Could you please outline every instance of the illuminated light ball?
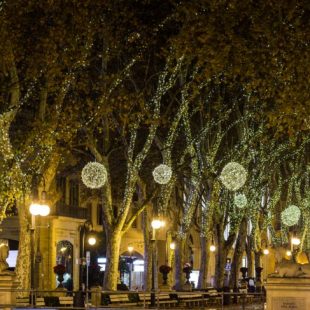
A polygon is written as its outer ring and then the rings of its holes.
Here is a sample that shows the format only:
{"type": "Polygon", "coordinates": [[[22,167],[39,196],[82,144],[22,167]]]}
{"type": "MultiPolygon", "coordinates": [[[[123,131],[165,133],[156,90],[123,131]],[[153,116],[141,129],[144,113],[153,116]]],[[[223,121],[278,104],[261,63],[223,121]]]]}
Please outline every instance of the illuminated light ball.
{"type": "Polygon", "coordinates": [[[96,244],[96,238],[94,237],[89,237],[88,242],[89,246],[90,244],[91,246],[96,244]]]}
{"type": "Polygon", "coordinates": [[[153,229],[158,229],[162,227],[162,221],[157,219],[153,219],[155,220],[152,220],[151,225],[153,229]]]}
{"type": "Polygon", "coordinates": [[[106,182],[107,178],[107,171],[104,165],[101,164],[97,162],[88,162],[90,163],[86,164],[82,170],[81,176],[82,180],[85,185],[86,186],[90,188],[95,189],[102,187],[106,182]]]}
{"type": "Polygon", "coordinates": [[[235,191],[239,189],[245,184],[247,177],[247,172],[244,167],[240,164],[235,162],[231,162],[224,166],[224,167],[221,173],[220,178],[220,179],[223,184],[228,190],[235,191]]]}
{"type": "Polygon", "coordinates": [[[239,193],[241,194],[235,194],[234,199],[234,203],[236,206],[236,207],[240,208],[244,208],[247,204],[247,199],[245,195],[246,194],[239,193]]]}
{"type": "Polygon", "coordinates": [[[215,245],[211,245],[210,247],[210,251],[213,252],[215,252],[216,248],[215,245]]]}
{"type": "Polygon", "coordinates": [[[301,211],[300,210],[297,206],[293,205],[289,205],[285,210],[281,212],[281,219],[282,223],[288,226],[292,226],[297,224],[301,215],[301,211]]]}
{"type": "Polygon", "coordinates": [[[291,255],[292,257],[292,252],[289,250],[286,251],[286,256],[290,257],[291,255]]]}
{"type": "Polygon", "coordinates": [[[45,216],[49,215],[50,211],[50,207],[48,205],[44,204],[42,206],[41,204],[40,214],[41,216],[45,216]]]}
{"type": "Polygon", "coordinates": [[[36,215],[35,216],[40,214],[40,205],[37,203],[32,203],[30,206],[29,210],[32,215],[36,215]]]}
{"type": "Polygon", "coordinates": [[[170,248],[171,250],[175,250],[176,248],[176,244],[173,242],[170,243],[170,248]]]}
{"type": "Polygon", "coordinates": [[[291,240],[292,244],[298,246],[301,242],[301,240],[299,238],[295,237],[294,236],[291,240]]]}
{"type": "Polygon", "coordinates": [[[263,254],[266,255],[270,254],[269,253],[269,250],[267,248],[263,250],[263,254]]]}
{"type": "Polygon", "coordinates": [[[155,168],[152,173],[153,175],[153,177],[156,183],[163,184],[167,184],[170,180],[172,175],[172,171],[170,167],[164,164],[161,164],[155,168]]]}

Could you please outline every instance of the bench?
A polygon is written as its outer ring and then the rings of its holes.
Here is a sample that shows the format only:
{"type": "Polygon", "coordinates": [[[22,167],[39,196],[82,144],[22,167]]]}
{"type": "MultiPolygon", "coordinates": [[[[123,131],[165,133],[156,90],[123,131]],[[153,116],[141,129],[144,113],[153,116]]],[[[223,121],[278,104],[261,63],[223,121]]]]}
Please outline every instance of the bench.
{"type": "Polygon", "coordinates": [[[222,295],[218,293],[218,291],[214,288],[210,288],[207,290],[207,294],[204,295],[207,297],[208,297],[207,302],[209,304],[221,304],[222,302],[222,295]]]}
{"type": "Polygon", "coordinates": [[[133,306],[138,304],[135,302],[131,302],[127,293],[123,293],[125,294],[109,294],[109,296],[110,302],[108,306],[112,306],[113,307],[117,305],[118,306],[122,307],[129,306],[133,306]]]}
{"type": "Polygon", "coordinates": [[[248,292],[246,288],[242,288],[244,289],[239,289],[239,293],[240,293],[239,299],[243,301],[241,302],[253,302],[254,296],[255,295],[248,294],[248,292]]]}
{"type": "MultiPolygon", "coordinates": [[[[155,296],[155,304],[157,305],[159,304],[163,306],[163,307],[167,306],[168,307],[172,307],[178,303],[178,300],[174,299],[171,299],[170,294],[165,292],[161,293],[156,293],[155,296]]],[[[139,305],[149,306],[151,303],[151,293],[139,293],[139,305]]]]}
{"type": "Polygon", "coordinates": [[[183,292],[181,293],[177,293],[177,296],[179,303],[189,307],[202,306],[204,306],[207,299],[206,297],[205,299],[203,294],[183,292]]]}
{"type": "Polygon", "coordinates": [[[59,299],[59,303],[62,308],[62,306],[65,307],[73,307],[73,296],[59,296],[58,299],[59,299]]]}
{"type": "Polygon", "coordinates": [[[29,307],[30,305],[30,300],[29,296],[27,297],[16,297],[16,307],[29,307]]]}
{"type": "MultiPolygon", "coordinates": [[[[22,307],[30,307],[31,305],[31,297],[27,296],[28,297],[17,297],[16,300],[16,306],[17,308],[22,307]]],[[[34,300],[34,305],[37,307],[43,307],[47,306],[45,304],[44,297],[36,297],[34,300]]]]}

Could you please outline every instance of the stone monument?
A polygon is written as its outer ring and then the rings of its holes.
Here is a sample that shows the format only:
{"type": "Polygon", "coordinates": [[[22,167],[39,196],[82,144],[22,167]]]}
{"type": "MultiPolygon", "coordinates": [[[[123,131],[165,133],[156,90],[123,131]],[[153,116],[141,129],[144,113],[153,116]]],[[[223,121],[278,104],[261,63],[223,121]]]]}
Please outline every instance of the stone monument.
{"type": "Polygon", "coordinates": [[[267,310],[282,310],[286,309],[303,310],[310,309],[310,264],[301,265],[292,261],[284,260],[276,265],[276,272],[272,274],[267,278],[267,282],[265,286],[267,294],[267,310]]]}
{"type": "MultiPolygon", "coordinates": [[[[0,298],[1,304],[6,305],[15,304],[16,300],[16,292],[14,291],[17,287],[16,276],[14,272],[8,270],[9,266],[6,260],[8,256],[9,252],[9,247],[5,244],[2,243],[0,246],[0,298]]],[[[5,309],[10,309],[9,306],[6,308],[2,308],[5,309]]]]}

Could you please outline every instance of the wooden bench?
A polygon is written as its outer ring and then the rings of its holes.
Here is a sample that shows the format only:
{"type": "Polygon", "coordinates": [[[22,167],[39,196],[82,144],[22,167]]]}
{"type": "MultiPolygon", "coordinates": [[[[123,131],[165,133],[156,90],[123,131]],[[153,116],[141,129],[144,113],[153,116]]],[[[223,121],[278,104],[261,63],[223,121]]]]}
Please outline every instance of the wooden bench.
{"type": "Polygon", "coordinates": [[[193,307],[198,306],[198,307],[206,305],[205,304],[206,299],[203,294],[195,293],[183,292],[181,293],[177,293],[177,295],[179,303],[184,305],[188,307],[193,307]]]}
{"type": "Polygon", "coordinates": [[[210,288],[207,290],[207,294],[205,295],[207,298],[207,303],[210,304],[222,304],[222,297],[215,288],[210,288]]]}
{"type": "MultiPolygon", "coordinates": [[[[174,299],[171,299],[170,294],[165,292],[161,292],[163,293],[155,293],[155,304],[157,305],[159,304],[163,306],[164,307],[172,307],[178,303],[178,300],[174,299]]],[[[151,293],[139,293],[139,305],[148,306],[151,304],[151,293]]]]}
{"type": "Polygon", "coordinates": [[[73,307],[73,296],[59,296],[58,299],[59,299],[59,303],[61,307],[73,307]]]}
{"type": "Polygon", "coordinates": [[[253,302],[254,296],[255,295],[248,294],[248,292],[246,288],[242,288],[244,289],[239,289],[240,297],[239,295],[239,300],[241,300],[243,302],[253,302]]]}
{"type": "Polygon", "coordinates": [[[29,296],[27,297],[16,297],[16,307],[29,307],[30,305],[30,300],[29,296]]]}
{"type": "MultiPolygon", "coordinates": [[[[27,297],[17,297],[16,300],[16,307],[30,307],[31,305],[31,300],[29,296],[27,297]]],[[[43,307],[47,306],[45,304],[44,297],[36,297],[34,300],[34,305],[37,307],[43,307]]]]}
{"type": "Polygon", "coordinates": [[[123,293],[125,294],[109,294],[109,296],[110,302],[108,306],[114,307],[115,306],[123,307],[128,306],[133,306],[138,304],[135,302],[131,302],[127,293],[123,293]]]}
{"type": "Polygon", "coordinates": [[[36,297],[35,302],[36,307],[44,307],[46,306],[45,303],[44,297],[36,297]]]}

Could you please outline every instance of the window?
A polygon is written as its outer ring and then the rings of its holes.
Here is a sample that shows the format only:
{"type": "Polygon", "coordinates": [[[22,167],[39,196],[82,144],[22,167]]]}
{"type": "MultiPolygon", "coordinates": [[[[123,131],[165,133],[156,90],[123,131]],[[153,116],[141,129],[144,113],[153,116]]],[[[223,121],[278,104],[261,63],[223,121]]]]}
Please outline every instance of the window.
{"type": "Polygon", "coordinates": [[[56,183],[57,181],[57,191],[61,194],[61,198],[60,198],[59,202],[61,205],[65,205],[66,195],[66,178],[64,177],[58,177],[56,183]]]}
{"type": "Polygon", "coordinates": [[[72,207],[78,207],[79,205],[79,184],[77,180],[70,180],[70,188],[69,205],[72,207]]]}

